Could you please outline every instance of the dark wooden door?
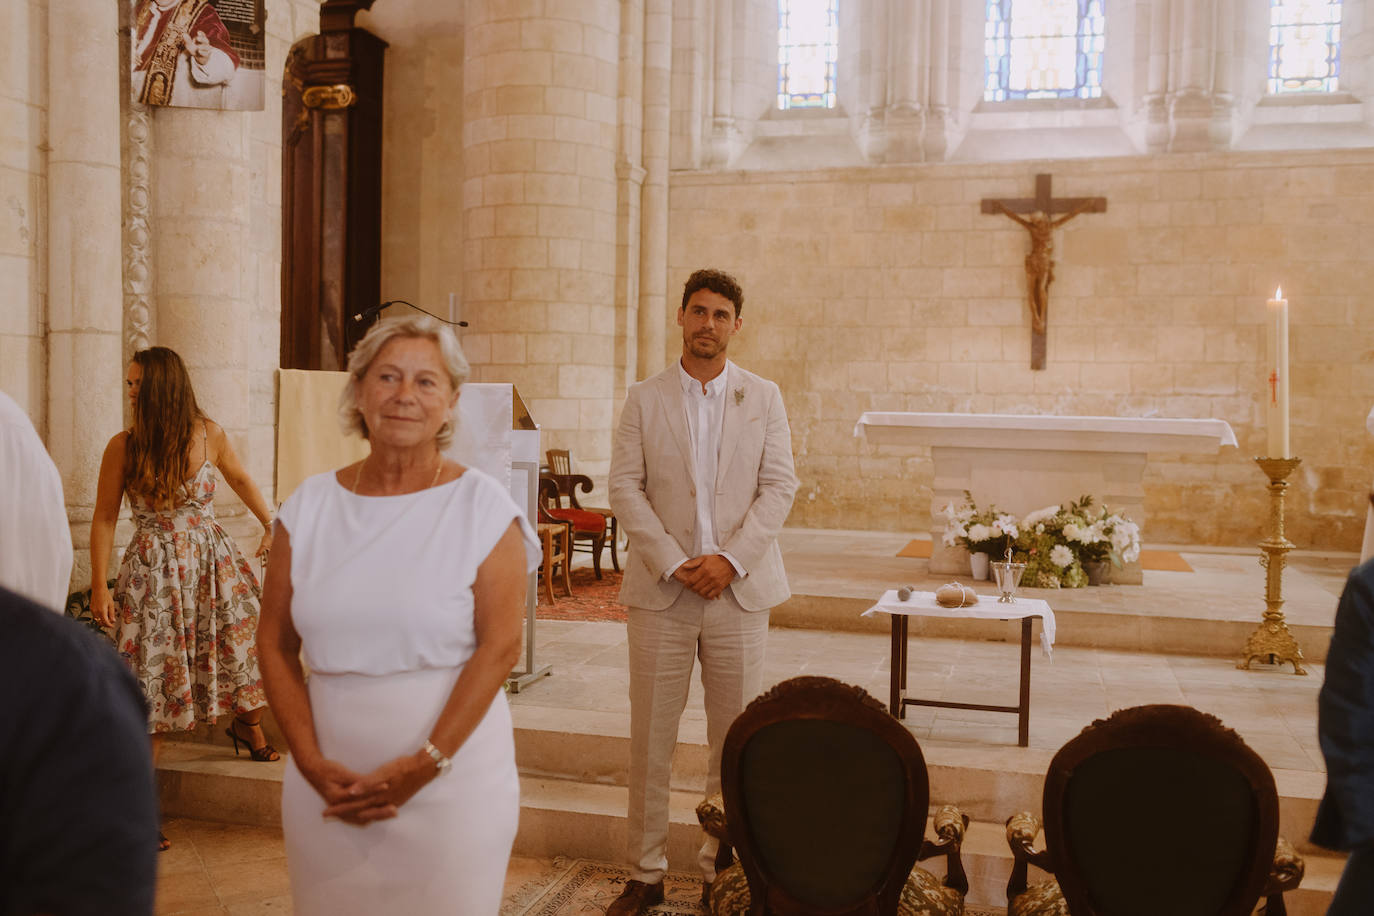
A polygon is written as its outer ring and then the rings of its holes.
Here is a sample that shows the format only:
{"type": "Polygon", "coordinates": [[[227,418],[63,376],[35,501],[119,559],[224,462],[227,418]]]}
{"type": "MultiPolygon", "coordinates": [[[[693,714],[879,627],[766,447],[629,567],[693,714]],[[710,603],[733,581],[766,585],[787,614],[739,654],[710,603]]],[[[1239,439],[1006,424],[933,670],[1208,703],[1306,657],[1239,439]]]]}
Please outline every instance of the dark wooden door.
{"type": "Polygon", "coordinates": [[[380,300],[380,231],[383,62],[386,43],[368,31],[351,26],[354,12],[371,6],[371,0],[329,0],[321,8],[321,33],[301,39],[290,49],[283,84],[283,143],[282,188],[283,223],[281,368],[343,369],[350,349],[374,319],[360,322],[353,319],[380,300]]]}

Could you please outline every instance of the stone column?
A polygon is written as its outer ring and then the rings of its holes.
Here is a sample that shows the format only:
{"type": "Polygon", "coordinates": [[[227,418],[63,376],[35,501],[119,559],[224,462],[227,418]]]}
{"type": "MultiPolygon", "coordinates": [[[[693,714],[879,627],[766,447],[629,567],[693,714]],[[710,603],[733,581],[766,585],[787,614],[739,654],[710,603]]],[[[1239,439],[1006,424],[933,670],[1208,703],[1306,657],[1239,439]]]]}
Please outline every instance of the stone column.
{"type": "Polygon", "coordinates": [[[93,509],[100,461],[107,440],[123,426],[123,405],[120,170],[119,21],[116,4],[90,4],[81,0],[50,0],[48,7],[48,106],[47,239],[48,290],[47,379],[48,447],[61,472],[76,553],[73,583],[83,584],[89,580],[89,525],[93,509]]]}
{"type": "Polygon", "coordinates": [[[475,365],[475,380],[515,382],[542,428],[545,446],[570,448],[580,472],[602,476],[609,466],[615,374],[616,174],[618,67],[620,3],[610,0],[533,6],[498,0],[467,0],[465,7],[464,84],[464,317],[473,324],[463,340],[475,365]]]}
{"type": "MultiPolygon", "coordinates": [[[[262,341],[276,336],[276,327],[261,327],[255,319],[252,299],[256,289],[256,263],[250,223],[250,114],[239,112],[163,107],[152,112],[154,185],[152,217],[157,239],[157,267],[153,286],[156,309],[157,343],[178,351],[189,369],[201,410],[225,429],[241,458],[248,462],[247,438],[252,424],[254,347],[276,347],[262,341]]],[[[226,516],[244,512],[227,487],[221,487],[226,516]]],[[[271,499],[271,479],[261,479],[261,462],[249,463],[266,498],[271,499]]]]}
{"type": "Polygon", "coordinates": [[[672,0],[647,0],[645,15],[642,160],[644,181],[641,191],[641,231],[638,302],[636,379],[643,379],[658,371],[664,364],[667,317],[670,307],[667,296],[668,192],[669,151],[670,143],[673,23],[672,0]]]}
{"type": "Polygon", "coordinates": [[[646,15],[644,0],[621,0],[619,127],[619,157],[616,163],[617,186],[615,307],[616,314],[614,403],[621,402],[628,387],[637,380],[639,300],[642,232],[642,187],[645,175],[643,155],[645,21],[646,15]]]}
{"type": "Polygon", "coordinates": [[[744,130],[734,115],[734,74],[735,0],[714,0],[714,23],[711,113],[710,128],[705,151],[707,167],[728,167],[744,150],[748,143],[744,130]]]}
{"type": "Polygon", "coordinates": [[[1147,113],[1147,144],[1151,151],[1189,152],[1226,148],[1231,144],[1233,101],[1229,91],[1229,70],[1232,58],[1227,30],[1232,13],[1231,0],[1168,0],[1155,5],[1151,22],[1151,43],[1147,93],[1144,106],[1147,113]]]}
{"type": "Polygon", "coordinates": [[[953,124],[950,101],[951,46],[957,37],[952,31],[950,0],[878,0],[872,7],[870,19],[864,25],[871,60],[868,72],[867,110],[858,140],[866,158],[875,162],[915,162],[944,159],[948,151],[953,124]]]}
{"type": "Polygon", "coordinates": [[[929,64],[926,70],[928,77],[925,95],[925,115],[922,138],[922,160],[927,161],[943,161],[947,156],[951,131],[950,114],[953,109],[949,99],[951,46],[954,38],[950,28],[950,0],[929,0],[928,33],[930,37],[926,49],[929,64]]]}

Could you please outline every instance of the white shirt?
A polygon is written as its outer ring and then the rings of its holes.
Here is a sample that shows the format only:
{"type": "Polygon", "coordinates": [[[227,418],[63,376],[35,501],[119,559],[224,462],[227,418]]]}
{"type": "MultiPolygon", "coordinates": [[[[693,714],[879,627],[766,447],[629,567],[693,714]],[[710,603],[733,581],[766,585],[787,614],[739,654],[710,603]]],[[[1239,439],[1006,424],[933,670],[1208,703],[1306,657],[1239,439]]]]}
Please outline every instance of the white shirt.
{"type": "MultiPolygon", "coordinates": [[[[704,385],[686,372],[679,359],[678,365],[688,432],[693,454],[693,472],[696,509],[696,520],[693,556],[720,554],[730,562],[739,577],[747,575],[740,563],[718,545],[714,517],[714,499],[724,417],[726,385],[729,361],[719,374],[704,385]]],[[[663,577],[669,580],[685,560],[668,569],[663,577]]]]}
{"type": "Polygon", "coordinates": [[[62,614],[69,591],[73,557],[72,537],[65,506],[61,477],[23,408],[0,391],[0,508],[0,584],[62,614]]]}

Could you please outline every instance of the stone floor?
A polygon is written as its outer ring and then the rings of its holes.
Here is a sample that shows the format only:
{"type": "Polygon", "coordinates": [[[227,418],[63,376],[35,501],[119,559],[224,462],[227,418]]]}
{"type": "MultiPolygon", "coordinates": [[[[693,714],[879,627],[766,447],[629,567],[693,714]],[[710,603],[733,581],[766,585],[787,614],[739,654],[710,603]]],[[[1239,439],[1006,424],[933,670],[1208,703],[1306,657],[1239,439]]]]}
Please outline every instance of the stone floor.
{"type": "MultiPolygon", "coordinates": [[[[164,825],[165,832],[174,845],[160,856],[155,916],[289,916],[293,912],[283,843],[280,829],[216,823],[175,818],[164,825]]],[[[514,856],[507,873],[504,912],[519,912],[551,882],[556,872],[553,860],[514,856]]]]}
{"type": "MultiPolygon", "coordinates": [[[[1053,751],[1095,719],[1121,707],[1149,703],[1182,703],[1213,713],[1239,732],[1272,768],[1314,773],[1324,772],[1316,735],[1316,696],[1323,673],[1322,665],[1310,664],[1305,678],[1267,665],[1240,671],[1229,657],[1172,656],[1061,647],[1048,660],[1038,648],[1033,654],[1029,745],[1032,755],[1016,747],[1016,717],[1011,714],[924,707],[908,707],[905,721],[923,745],[1004,746],[1007,756],[1043,769],[1053,751]]],[[[537,663],[552,665],[553,676],[511,697],[516,726],[558,719],[570,731],[582,727],[605,735],[628,732],[627,653],[624,624],[540,621],[537,663]]],[[[1019,644],[936,639],[913,640],[909,650],[908,694],[924,698],[1015,705],[1019,644]]],[[[766,685],[800,674],[825,675],[861,686],[885,701],[889,690],[890,642],[885,635],[773,628],[770,633],[764,680],[766,685]]],[[[681,741],[705,741],[705,721],[697,679],[682,720],[681,741]]]]}

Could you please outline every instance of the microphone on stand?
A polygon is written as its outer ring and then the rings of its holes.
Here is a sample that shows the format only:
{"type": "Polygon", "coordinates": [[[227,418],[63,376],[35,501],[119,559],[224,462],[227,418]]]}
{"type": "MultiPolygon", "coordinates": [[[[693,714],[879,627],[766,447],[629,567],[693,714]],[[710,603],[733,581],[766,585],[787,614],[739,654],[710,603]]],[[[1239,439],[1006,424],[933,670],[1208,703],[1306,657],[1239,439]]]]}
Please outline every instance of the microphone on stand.
{"type": "Polygon", "coordinates": [[[390,306],[397,304],[405,305],[447,324],[465,328],[469,326],[467,321],[453,321],[436,315],[405,300],[396,299],[382,302],[377,305],[370,307],[359,313],[354,313],[353,320],[358,323],[363,322],[390,306]]]}

